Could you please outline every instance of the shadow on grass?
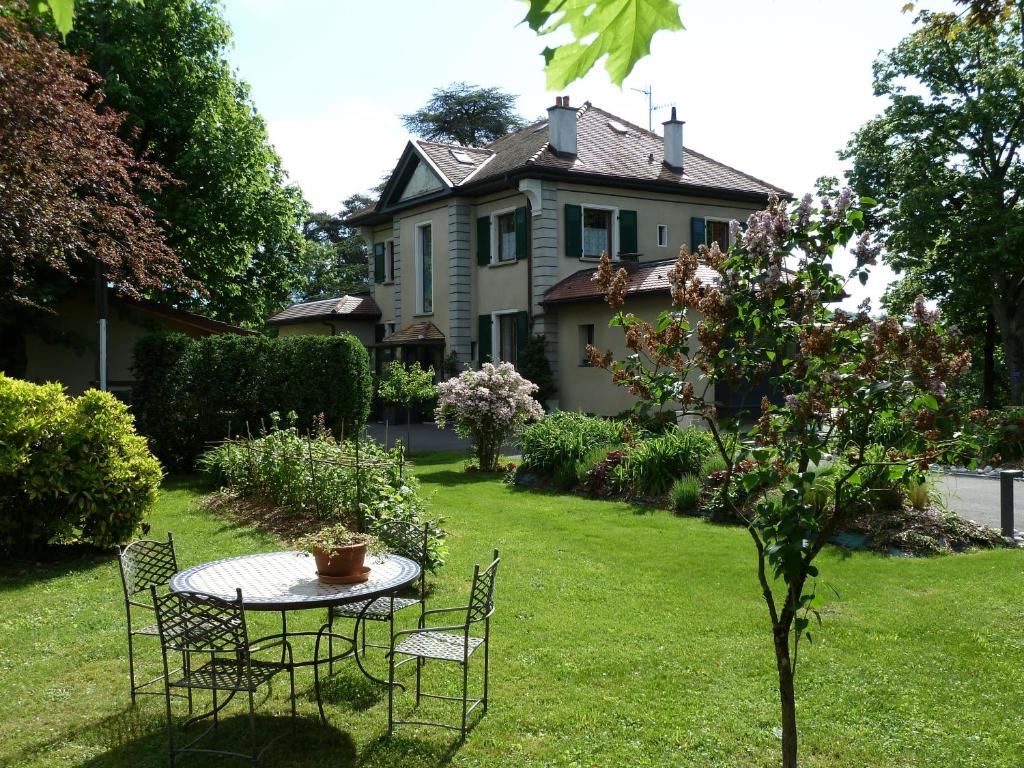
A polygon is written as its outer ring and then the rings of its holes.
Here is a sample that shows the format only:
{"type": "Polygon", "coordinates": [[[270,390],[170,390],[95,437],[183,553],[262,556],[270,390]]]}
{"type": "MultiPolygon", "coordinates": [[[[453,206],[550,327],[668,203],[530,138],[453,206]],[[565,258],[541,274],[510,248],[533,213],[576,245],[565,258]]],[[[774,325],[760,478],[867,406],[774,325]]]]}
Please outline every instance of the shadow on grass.
{"type": "Polygon", "coordinates": [[[21,589],[27,585],[71,575],[82,574],[115,561],[117,556],[113,549],[102,549],[89,544],[66,544],[47,547],[21,557],[13,556],[0,562],[0,592],[21,589]]]}

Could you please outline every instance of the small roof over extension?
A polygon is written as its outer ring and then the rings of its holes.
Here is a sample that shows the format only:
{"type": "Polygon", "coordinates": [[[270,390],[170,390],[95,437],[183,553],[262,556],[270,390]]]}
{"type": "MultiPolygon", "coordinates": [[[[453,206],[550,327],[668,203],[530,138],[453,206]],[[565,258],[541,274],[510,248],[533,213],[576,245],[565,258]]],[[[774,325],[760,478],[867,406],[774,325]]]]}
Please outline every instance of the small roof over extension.
{"type": "Polygon", "coordinates": [[[409,346],[432,345],[444,346],[445,342],[445,337],[442,331],[430,321],[422,321],[407,326],[386,336],[379,342],[379,346],[409,346]]]}
{"type": "MultiPolygon", "coordinates": [[[[631,296],[648,294],[669,293],[670,287],[667,274],[677,261],[673,259],[664,261],[639,263],[633,262],[622,262],[613,264],[615,268],[621,267],[625,268],[629,276],[626,295],[631,296]]],[[[590,268],[575,272],[557,283],[544,293],[541,303],[547,305],[603,300],[603,296],[593,281],[597,268],[590,268]]],[[[719,276],[712,268],[699,264],[697,276],[706,284],[717,284],[719,276]]]]}
{"type": "Polygon", "coordinates": [[[337,320],[378,320],[382,315],[381,309],[370,295],[362,293],[314,301],[296,303],[268,319],[268,325],[282,325],[296,323],[337,320]]]}

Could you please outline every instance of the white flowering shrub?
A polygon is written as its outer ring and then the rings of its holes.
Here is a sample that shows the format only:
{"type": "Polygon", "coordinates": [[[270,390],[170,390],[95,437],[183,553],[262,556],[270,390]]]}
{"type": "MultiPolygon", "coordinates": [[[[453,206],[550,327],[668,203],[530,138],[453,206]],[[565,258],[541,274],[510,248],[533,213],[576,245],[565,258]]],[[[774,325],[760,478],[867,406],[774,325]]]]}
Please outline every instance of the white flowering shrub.
{"type": "Polygon", "coordinates": [[[495,471],[501,447],[505,440],[519,432],[525,424],[538,420],[544,415],[540,404],[533,396],[538,390],[537,385],[522,377],[510,363],[485,363],[479,371],[469,370],[438,385],[439,400],[435,416],[438,425],[442,428],[451,423],[458,435],[472,439],[480,469],[484,471],[495,471]]]}

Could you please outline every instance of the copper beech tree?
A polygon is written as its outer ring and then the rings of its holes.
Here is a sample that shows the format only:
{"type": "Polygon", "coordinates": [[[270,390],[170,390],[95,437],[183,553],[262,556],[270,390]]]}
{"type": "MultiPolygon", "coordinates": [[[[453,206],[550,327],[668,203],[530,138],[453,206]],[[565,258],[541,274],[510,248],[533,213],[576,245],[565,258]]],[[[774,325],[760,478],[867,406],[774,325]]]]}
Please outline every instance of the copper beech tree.
{"type": "Polygon", "coordinates": [[[62,296],[72,281],[93,276],[98,261],[105,278],[130,297],[183,282],[181,266],[174,252],[165,244],[163,231],[143,199],[172,180],[158,165],[136,157],[129,146],[117,136],[124,116],[102,108],[103,95],[99,78],[73,56],[63,51],[35,22],[0,13],[0,369],[14,375],[24,375],[24,332],[35,314],[62,296]]]}
{"type": "Polygon", "coordinates": [[[851,192],[823,189],[817,202],[811,195],[790,205],[774,197],[766,210],[751,215],[745,229],[732,222],[733,246],[725,253],[715,244],[692,253],[684,247],[669,274],[672,305],[651,324],[623,310],[628,275],[603,258],[595,280],[616,312],[610,324],[624,328],[627,356],[619,361],[590,347],[591,362],[612,371],[613,380],[636,395],[639,409],[677,407],[704,420],[728,469],[715,502],[747,527],[757,553],[757,577],[770,619],[781,703],[782,765],[797,766],[797,731],[794,680],[801,639],[811,640],[810,623],[817,615],[815,557],[851,515],[870,507],[879,486],[914,482],[930,462],[952,455],[956,448],[953,410],[945,395],[947,383],[967,368],[971,359],[956,334],[943,328],[937,315],[919,300],[906,324],[894,318],[872,319],[865,304],[852,314],[833,307],[848,279],[865,280],[881,249],[864,229],[864,200],[855,200],[851,192]],[[713,395],[717,383],[742,386],[766,381],[777,396],[762,399],[759,418],[719,418],[713,395]],[[911,426],[896,445],[871,445],[871,424],[882,419],[902,418],[911,426]],[[837,249],[850,244],[857,266],[847,275],[838,274],[832,260],[837,249]],[[702,282],[697,269],[702,262],[718,274],[716,282],[702,282]]]}

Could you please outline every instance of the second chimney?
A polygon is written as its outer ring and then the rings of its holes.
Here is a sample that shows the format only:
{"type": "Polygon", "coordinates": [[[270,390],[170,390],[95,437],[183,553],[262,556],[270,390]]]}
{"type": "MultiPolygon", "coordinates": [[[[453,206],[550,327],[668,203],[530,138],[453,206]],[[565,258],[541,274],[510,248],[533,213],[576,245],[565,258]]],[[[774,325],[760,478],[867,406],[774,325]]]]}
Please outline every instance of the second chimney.
{"type": "Polygon", "coordinates": [[[677,119],[676,108],[672,107],[670,120],[663,122],[664,160],[664,164],[681,176],[683,172],[683,128],[684,122],[677,119]]]}
{"type": "Polygon", "coordinates": [[[548,125],[549,143],[555,154],[576,156],[577,152],[577,132],[576,109],[569,106],[569,96],[556,97],[556,104],[548,109],[548,125]]]}

